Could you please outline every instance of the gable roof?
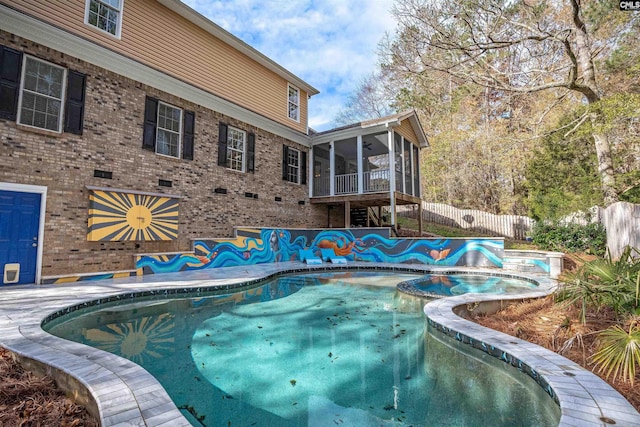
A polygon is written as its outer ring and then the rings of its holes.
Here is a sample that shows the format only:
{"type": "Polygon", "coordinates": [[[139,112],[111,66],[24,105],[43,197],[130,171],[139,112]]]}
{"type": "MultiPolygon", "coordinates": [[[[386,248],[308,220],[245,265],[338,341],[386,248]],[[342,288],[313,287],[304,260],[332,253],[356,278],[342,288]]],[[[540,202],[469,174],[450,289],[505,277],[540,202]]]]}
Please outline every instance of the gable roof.
{"type": "Polygon", "coordinates": [[[408,119],[418,139],[417,142],[421,148],[429,147],[428,139],[418,118],[416,111],[412,109],[399,113],[379,118],[364,121],[316,133],[310,133],[313,145],[332,140],[352,137],[358,134],[362,134],[364,130],[369,130],[374,131],[375,127],[381,130],[400,126],[401,122],[408,119]]]}

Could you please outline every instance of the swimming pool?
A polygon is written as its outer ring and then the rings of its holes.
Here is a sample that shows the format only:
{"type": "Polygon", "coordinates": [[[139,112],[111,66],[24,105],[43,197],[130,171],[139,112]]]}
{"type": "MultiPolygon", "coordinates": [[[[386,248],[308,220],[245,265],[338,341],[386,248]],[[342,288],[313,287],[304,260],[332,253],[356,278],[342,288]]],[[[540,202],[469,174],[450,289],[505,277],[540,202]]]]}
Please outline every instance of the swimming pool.
{"type": "Polygon", "coordinates": [[[135,302],[127,305],[113,304],[60,317],[44,326],[53,334],[107,350],[137,362],[157,378],[193,425],[291,425],[438,425],[558,425],[560,408],[530,377],[481,352],[460,348],[460,344],[443,335],[426,332],[422,300],[397,294],[395,284],[421,276],[393,273],[340,272],[280,277],[240,292],[135,302]]]}
{"type": "Polygon", "coordinates": [[[421,297],[430,298],[440,298],[471,293],[476,294],[484,293],[501,295],[506,294],[518,293],[528,289],[533,289],[537,287],[535,282],[514,277],[507,275],[485,275],[469,273],[461,274],[436,274],[432,273],[420,277],[416,279],[405,281],[397,285],[398,289],[402,292],[421,297]]]}

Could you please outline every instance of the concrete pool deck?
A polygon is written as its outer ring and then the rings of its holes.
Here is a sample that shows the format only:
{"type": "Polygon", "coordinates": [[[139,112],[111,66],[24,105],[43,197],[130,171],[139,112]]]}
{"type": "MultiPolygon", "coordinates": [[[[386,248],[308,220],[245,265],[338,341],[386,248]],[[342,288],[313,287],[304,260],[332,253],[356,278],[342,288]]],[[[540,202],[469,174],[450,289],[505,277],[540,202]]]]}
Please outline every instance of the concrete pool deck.
{"type": "MultiPolygon", "coordinates": [[[[102,426],[191,426],[158,382],[147,371],[130,361],[112,354],[53,336],[42,330],[41,323],[48,316],[67,307],[88,301],[123,294],[162,289],[174,290],[235,285],[286,272],[307,272],[337,268],[331,265],[309,266],[299,262],[278,263],[142,276],[118,279],[77,282],[68,285],[8,286],[0,288],[0,345],[14,352],[26,361],[34,361],[34,367],[53,376],[63,387],[76,392],[76,397],[98,416],[102,426]]],[[[543,348],[465,320],[455,314],[454,309],[497,299],[495,295],[468,294],[429,302],[424,309],[431,325],[450,332],[458,332],[499,349],[534,369],[551,386],[561,408],[560,426],[606,426],[614,424],[624,426],[640,426],[640,414],[616,391],[598,377],[567,359],[543,348]]],[[[436,267],[427,265],[375,264],[375,269],[421,272],[467,271],[477,273],[504,274],[536,280],[541,285],[536,289],[516,294],[500,295],[500,300],[529,298],[546,295],[554,290],[555,282],[541,275],[521,274],[495,269],[436,267]]],[[[349,269],[373,269],[372,263],[353,263],[348,264],[349,269]]]]}

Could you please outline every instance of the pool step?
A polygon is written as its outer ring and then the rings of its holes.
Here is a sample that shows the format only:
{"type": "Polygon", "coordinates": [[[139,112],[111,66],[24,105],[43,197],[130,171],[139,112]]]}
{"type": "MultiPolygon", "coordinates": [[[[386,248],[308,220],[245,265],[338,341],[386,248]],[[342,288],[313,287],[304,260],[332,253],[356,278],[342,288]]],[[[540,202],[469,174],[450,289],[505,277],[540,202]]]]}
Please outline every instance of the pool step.
{"type": "Polygon", "coordinates": [[[522,272],[535,272],[539,268],[530,262],[531,260],[524,259],[520,258],[516,259],[508,258],[503,258],[503,269],[511,271],[522,272]]]}
{"type": "Polygon", "coordinates": [[[523,273],[538,273],[547,274],[552,278],[557,278],[563,270],[563,254],[555,252],[512,250],[505,250],[503,261],[503,269],[523,273]]]}

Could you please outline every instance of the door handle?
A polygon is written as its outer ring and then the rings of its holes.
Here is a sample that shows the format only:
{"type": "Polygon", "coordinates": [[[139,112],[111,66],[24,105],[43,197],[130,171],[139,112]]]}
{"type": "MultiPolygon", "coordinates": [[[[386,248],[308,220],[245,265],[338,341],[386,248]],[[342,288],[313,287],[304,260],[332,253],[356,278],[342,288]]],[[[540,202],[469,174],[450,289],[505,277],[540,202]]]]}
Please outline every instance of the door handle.
{"type": "Polygon", "coordinates": [[[32,242],[32,247],[37,247],[38,245],[38,244],[34,242],[33,244],[32,242]]]}

